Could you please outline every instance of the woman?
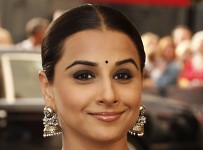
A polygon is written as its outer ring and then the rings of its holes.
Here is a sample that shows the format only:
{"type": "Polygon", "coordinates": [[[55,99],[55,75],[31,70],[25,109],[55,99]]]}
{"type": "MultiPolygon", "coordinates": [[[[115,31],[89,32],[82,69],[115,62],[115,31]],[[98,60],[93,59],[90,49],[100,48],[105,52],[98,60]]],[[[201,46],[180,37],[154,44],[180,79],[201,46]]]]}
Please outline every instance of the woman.
{"type": "Polygon", "coordinates": [[[42,44],[42,62],[43,70],[39,74],[39,78],[45,102],[44,136],[52,136],[62,133],[63,143],[63,150],[98,150],[102,149],[109,150],[127,150],[127,133],[130,129],[131,134],[143,135],[143,125],[145,121],[143,114],[143,106],[140,112],[140,107],[142,84],[142,76],[145,60],[145,54],[140,36],[136,29],[128,19],[124,15],[117,11],[107,7],[87,4],[73,9],[65,13],[52,23],[46,35],[42,44]]]}
{"type": "Polygon", "coordinates": [[[156,60],[154,69],[151,72],[150,76],[151,78],[144,81],[144,87],[149,88],[157,88],[160,95],[162,96],[166,96],[167,92],[166,94],[167,89],[171,86],[171,87],[177,84],[177,81],[180,70],[180,66],[178,61],[176,59],[175,50],[175,46],[171,37],[169,36],[164,36],[159,40],[158,47],[156,55],[156,60]]]}
{"type": "Polygon", "coordinates": [[[181,84],[181,82],[182,82],[185,88],[194,88],[203,87],[203,31],[197,31],[199,32],[195,33],[192,39],[191,44],[191,49],[193,53],[193,54],[190,60],[188,60],[180,74],[179,79],[181,84]]]}
{"type": "Polygon", "coordinates": [[[180,67],[179,64],[176,59],[175,48],[175,46],[171,37],[169,36],[165,36],[160,39],[159,43],[158,58],[159,64],[158,68],[160,72],[160,76],[157,79],[155,85],[157,88],[162,89],[166,88],[169,86],[174,85],[177,83],[177,79],[180,71],[180,67]]]}

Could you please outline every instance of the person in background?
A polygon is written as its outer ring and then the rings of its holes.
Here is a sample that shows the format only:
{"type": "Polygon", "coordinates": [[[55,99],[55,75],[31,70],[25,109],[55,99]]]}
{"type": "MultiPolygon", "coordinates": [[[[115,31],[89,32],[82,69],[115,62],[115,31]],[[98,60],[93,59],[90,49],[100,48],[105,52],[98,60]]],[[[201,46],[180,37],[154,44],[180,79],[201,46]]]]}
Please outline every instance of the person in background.
{"type": "Polygon", "coordinates": [[[13,45],[13,40],[11,35],[9,31],[1,27],[0,28],[0,47],[3,48],[9,47],[13,45]]]}
{"type": "Polygon", "coordinates": [[[188,61],[184,68],[181,72],[179,78],[182,82],[182,84],[184,80],[184,87],[188,88],[195,87],[203,86],[203,31],[198,31],[193,35],[191,43],[191,49],[193,53],[193,55],[190,61],[188,61]]]}
{"type": "Polygon", "coordinates": [[[62,133],[63,142],[62,147],[63,150],[128,150],[127,133],[129,132],[134,135],[143,135],[144,130],[145,117],[143,116],[144,106],[141,106],[142,81],[142,77],[145,61],[145,53],[140,35],[134,25],[120,12],[108,7],[100,5],[83,4],[64,13],[52,23],[43,40],[41,53],[43,70],[39,72],[39,78],[42,91],[45,102],[44,115],[44,137],[57,135],[62,133]]]}
{"type": "Polygon", "coordinates": [[[193,58],[193,53],[191,47],[191,41],[189,40],[184,40],[186,41],[182,41],[176,48],[176,52],[177,60],[179,61],[181,69],[180,74],[178,80],[178,86],[182,88],[188,87],[189,83],[188,85],[188,80],[181,77],[182,76],[181,74],[187,70],[188,66],[191,62],[192,56],[193,58]]]}
{"type": "Polygon", "coordinates": [[[28,38],[19,43],[16,44],[16,49],[19,50],[25,50],[29,51],[34,50],[39,50],[42,42],[43,37],[46,31],[49,24],[49,23],[48,19],[42,18],[34,18],[30,20],[29,20],[26,25],[26,30],[28,37],[28,38]]]}
{"type": "Polygon", "coordinates": [[[192,36],[192,33],[190,29],[185,25],[179,25],[175,27],[172,32],[172,38],[175,45],[176,46],[178,46],[178,44],[185,40],[191,40],[192,36]]]}
{"type": "Polygon", "coordinates": [[[176,48],[175,53],[176,51],[177,60],[180,61],[181,65],[182,63],[182,69],[186,63],[191,60],[193,53],[191,47],[191,41],[189,40],[184,40],[186,41],[182,41],[176,48]]]}
{"type": "Polygon", "coordinates": [[[159,41],[157,53],[156,67],[153,70],[151,74],[151,78],[144,81],[146,83],[142,84],[145,86],[146,85],[149,87],[156,88],[158,89],[160,93],[159,94],[163,96],[165,96],[165,90],[169,87],[177,84],[177,81],[180,70],[180,66],[177,60],[176,59],[175,50],[175,46],[171,37],[169,36],[164,36],[166,37],[162,37],[159,41]]]}
{"type": "Polygon", "coordinates": [[[145,70],[144,74],[145,78],[147,78],[151,76],[151,72],[152,72],[156,65],[156,59],[157,59],[156,55],[158,48],[159,39],[160,37],[156,34],[151,32],[147,32],[143,34],[141,35],[143,36],[141,36],[145,50],[146,56],[145,70]]]}

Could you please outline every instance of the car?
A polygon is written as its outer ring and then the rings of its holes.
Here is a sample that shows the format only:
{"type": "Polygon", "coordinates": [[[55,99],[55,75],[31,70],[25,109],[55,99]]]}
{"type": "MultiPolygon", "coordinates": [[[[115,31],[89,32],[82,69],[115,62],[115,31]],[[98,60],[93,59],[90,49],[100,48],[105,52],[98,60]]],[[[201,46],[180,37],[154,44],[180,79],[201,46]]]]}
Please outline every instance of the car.
{"type": "Polygon", "coordinates": [[[185,103],[175,100],[152,95],[142,94],[142,101],[147,109],[146,114],[147,122],[145,126],[145,132],[144,136],[140,138],[136,138],[131,136],[129,138],[131,142],[138,141],[136,147],[140,147],[139,150],[149,149],[152,150],[196,150],[201,149],[201,130],[200,125],[198,121],[193,112],[191,107],[185,103]]]}
{"type": "MultiPolygon", "coordinates": [[[[57,150],[61,149],[61,136],[43,139],[43,123],[42,125],[44,103],[41,92],[37,75],[38,71],[41,70],[41,58],[39,52],[29,51],[18,51],[12,50],[0,51],[0,149],[5,150],[11,150],[15,147],[22,150],[49,150],[57,150]]],[[[146,114],[147,122],[145,125],[145,134],[141,137],[133,136],[128,133],[128,141],[130,150],[190,150],[196,150],[201,149],[201,135],[200,124],[190,106],[185,103],[172,99],[163,98],[159,96],[144,94],[142,96],[142,102],[146,108],[146,114]]]]}

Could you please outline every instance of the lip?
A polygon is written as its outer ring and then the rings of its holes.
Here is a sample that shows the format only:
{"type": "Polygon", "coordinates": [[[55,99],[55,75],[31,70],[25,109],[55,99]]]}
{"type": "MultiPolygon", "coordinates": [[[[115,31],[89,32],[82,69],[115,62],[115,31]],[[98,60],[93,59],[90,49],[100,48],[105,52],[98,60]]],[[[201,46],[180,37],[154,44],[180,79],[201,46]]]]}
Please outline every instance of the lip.
{"type": "Polygon", "coordinates": [[[113,122],[119,119],[124,112],[124,111],[120,112],[102,112],[88,113],[90,115],[101,121],[106,122],[113,122]]]}

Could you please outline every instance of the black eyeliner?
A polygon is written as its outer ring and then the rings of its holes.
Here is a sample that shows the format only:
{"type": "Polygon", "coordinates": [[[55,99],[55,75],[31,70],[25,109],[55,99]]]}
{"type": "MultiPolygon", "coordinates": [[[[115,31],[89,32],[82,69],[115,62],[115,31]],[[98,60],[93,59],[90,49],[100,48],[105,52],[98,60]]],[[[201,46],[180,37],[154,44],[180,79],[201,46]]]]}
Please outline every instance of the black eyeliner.
{"type": "Polygon", "coordinates": [[[91,71],[87,70],[79,70],[81,71],[77,71],[77,72],[73,74],[73,78],[74,78],[78,80],[83,80],[88,79],[86,77],[89,75],[93,76],[91,77],[96,77],[92,74],[95,74],[91,71]],[[83,76],[84,78],[79,78],[79,76],[83,76]]]}

